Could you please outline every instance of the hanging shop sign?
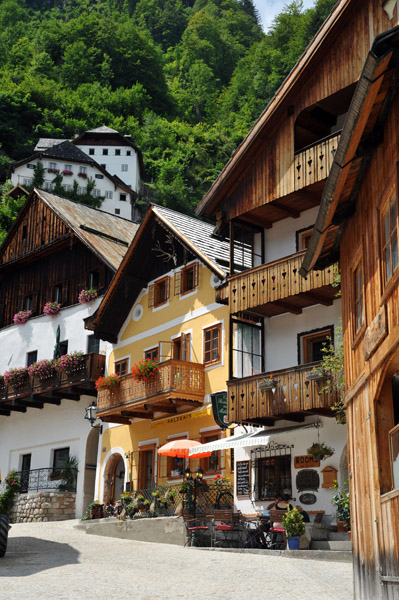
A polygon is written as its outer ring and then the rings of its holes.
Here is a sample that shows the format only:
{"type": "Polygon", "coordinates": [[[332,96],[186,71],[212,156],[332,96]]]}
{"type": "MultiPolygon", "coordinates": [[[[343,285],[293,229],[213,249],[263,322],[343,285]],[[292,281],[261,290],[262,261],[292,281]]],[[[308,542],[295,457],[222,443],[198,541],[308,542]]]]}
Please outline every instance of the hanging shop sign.
{"type": "Polygon", "coordinates": [[[225,429],[231,424],[228,420],[227,399],[227,390],[222,392],[218,392],[211,395],[212,407],[214,420],[221,428],[225,429]]]}

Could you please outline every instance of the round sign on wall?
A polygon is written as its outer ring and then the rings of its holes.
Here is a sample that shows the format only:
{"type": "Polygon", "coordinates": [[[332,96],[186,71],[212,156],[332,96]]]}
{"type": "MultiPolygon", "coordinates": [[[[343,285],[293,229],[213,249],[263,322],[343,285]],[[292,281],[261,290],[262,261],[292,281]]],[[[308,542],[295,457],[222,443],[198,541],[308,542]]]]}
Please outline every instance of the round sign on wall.
{"type": "Polygon", "coordinates": [[[316,503],[317,499],[315,494],[310,492],[308,492],[300,495],[299,500],[301,504],[307,505],[311,505],[316,503]]]}

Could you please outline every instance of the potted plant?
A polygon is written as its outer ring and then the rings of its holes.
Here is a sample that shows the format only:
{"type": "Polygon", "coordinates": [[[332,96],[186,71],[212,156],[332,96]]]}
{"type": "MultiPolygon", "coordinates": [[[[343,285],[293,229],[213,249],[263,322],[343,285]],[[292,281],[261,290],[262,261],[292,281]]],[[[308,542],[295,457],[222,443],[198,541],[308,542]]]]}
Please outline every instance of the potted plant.
{"type": "Polygon", "coordinates": [[[219,474],[214,477],[214,481],[215,485],[221,486],[224,485],[228,485],[229,483],[229,478],[226,476],[224,476],[219,474]]]}
{"type": "Polygon", "coordinates": [[[28,381],[29,372],[27,367],[23,367],[21,368],[17,368],[11,369],[4,373],[4,380],[5,384],[11,386],[16,390],[20,389],[25,386],[28,381]]]}
{"type": "Polygon", "coordinates": [[[9,522],[10,517],[14,502],[15,494],[19,492],[20,488],[20,483],[18,475],[15,471],[10,471],[5,480],[5,491],[0,496],[0,557],[4,556],[6,552],[8,538],[9,522]]]}
{"type": "Polygon", "coordinates": [[[140,381],[147,382],[153,380],[159,368],[159,366],[157,362],[149,358],[147,358],[140,361],[133,366],[131,370],[132,376],[136,381],[140,381]]]}
{"type": "Polygon", "coordinates": [[[335,480],[333,488],[335,491],[332,498],[333,503],[336,507],[336,511],[337,525],[338,531],[348,531],[350,528],[351,519],[350,510],[350,496],[348,486],[348,481],[345,481],[342,490],[339,489],[337,480],[335,480]]]}
{"type": "Polygon", "coordinates": [[[28,367],[28,372],[31,377],[36,377],[40,380],[44,380],[49,379],[56,374],[56,366],[54,360],[44,359],[35,363],[34,363],[28,367]]]}
{"type": "Polygon", "coordinates": [[[62,175],[65,176],[72,176],[73,174],[73,172],[72,171],[68,169],[64,169],[62,172],[62,175]]]}
{"type": "Polygon", "coordinates": [[[97,391],[105,390],[114,388],[119,384],[120,380],[119,376],[115,374],[111,374],[107,376],[100,376],[95,382],[95,386],[97,391]]]}
{"type": "Polygon", "coordinates": [[[318,368],[314,367],[306,376],[306,380],[309,381],[321,382],[322,381],[326,378],[326,374],[323,369],[324,368],[318,368]]]}
{"type": "Polygon", "coordinates": [[[57,302],[52,302],[50,301],[46,303],[45,304],[43,308],[43,314],[47,315],[48,316],[54,316],[58,314],[61,308],[61,304],[57,302]]]}
{"type": "Polygon", "coordinates": [[[82,304],[87,303],[88,303],[97,297],[97,290],[93,288],[83,288],[79,294],[78,298],[78,302],[82,304]]]}
{"type": "Polygon", "coordinates": [[[78,466],[79,462],[77,458],[78,457],[70,456],[65,460],[64,466],[60,470],[60,476],[61,480],[58,486],[58,490],[63,491],[76,491],[76,486],[78,471],[78,466]]]}
{"type": "Polygon", "coordinates": [[[61,356],[56,362],[57,371],[64,372],[68,375],[70,375],[81,370],[85,367],[85,357],[82,351],[77,351],[72,353],[61,356]]]}
{"type": "Polygon", "coordinates": [[[266,378],[262,379],[262,380],[257,382],[257,386],[258,390],[262,391],[265,390],[270,390],[275,391],[278,385],[278,380],[271,374],[266,378]]]}
{"type": "Polygon", "coordinates": [[[311,445],[307,450],[307,454],[314,457],[316,461],[321,461],[333,455],[335,451],[334,448],[327,445],[323,442],[316,442],[311,445]]]}
{"type": "Polygon", "coordinates": [[[288,544],[289,550],[299,550],[299,537],[305,533],[305,524],[303,520],[303,517],[300,513],[296,507],[291,510],[287,507],[287,511],[283,514],[282,519],[282,523],[286,533],[288,544]]]}
{"type": "Polygon", "coordinates": [[[31,310],[22,310],[20,311],[14,315],[13,320],[14,324],[25,324],[27,321],[31,316],[33,311],[31,310]]]}

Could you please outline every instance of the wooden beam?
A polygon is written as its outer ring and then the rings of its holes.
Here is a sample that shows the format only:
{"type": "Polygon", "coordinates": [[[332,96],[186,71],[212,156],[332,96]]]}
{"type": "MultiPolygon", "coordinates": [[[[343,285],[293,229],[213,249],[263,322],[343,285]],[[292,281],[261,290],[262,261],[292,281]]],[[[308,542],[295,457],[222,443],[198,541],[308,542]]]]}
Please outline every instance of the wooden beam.
{"type": "Polygon", "coordinates": [[[130,419],[117,416],[105,416],[103,417],[99,417],[103,422],[112,423],[125,424],[129,425],[130,423],[130,419]]]}
{"type": "Polygon", "coordinates": [[[37,394],[33,394],[32,396],[32,400],[34,401],[38,400],[39,402],[43,402],[48,404],[59,405],[61,404],[61,399],[50,396],[41,395],[37,394]]]}
{"type": "Polygon", "coordinates": [[[320,203],[321,197],[313,193],[305,191],[306,190],[301,190],[297,192],[298,196],[310,202],[315,206],[319,205],[320,203]]]}
{"type": "Polygon", "coordinates": [[[303,422],[304,420],[304,416],[300,414],[296,413],[291,413],[293,414],[286,414],[278,415],[277,418],[281,420],[286,420],[296,422],[303,422]]]}
{"type": "Polygon", "coordinates": [[[137,418],[142,418],[144,419],[153,417],[153,414],[150,412],[145,412],[133,411],[125,410],[120,412],[122,417],[137,418]]]}
{"type": "Polygon", "coordinates": [[[80,395],[78,394],[67,391],[61,389],[59,390],[54,390],[52,391],[52,395],[59,398],[72,400],[77,401],[81,400],[80,399],[80,395]]]}
{"type": "Polygon", "coordinates": [[[180,398],[175,398],[174,401],[178,406],[183,406],[185,405],[190,406],[194,406],[198,407],[202,405],[202,402],[195,400],[180,398]]]}
{"type": "Polygon", "coordinates": [[[333,299],[326,298],[322,297],[316,293],[305,292],[307,293],[301,293],[301,297],[311,300],[313,302],[326,306],[331,306],[333,303],[333,299]]]}
{"type": "Polygon", "coordinates": [[[296,219],[300,217],[300,211],[287,207],[281,205],[279,202],[275,201],[275,202],[270,203],[270,207],[274,208],[286,215],[287,217],[291,217],[296,219]]]}
{"type": "Polygon", "coordinates": [[[10,410],[2,409],[0,409],[0,417],[1,415],[6,416],[10,416],[10,410]]]}
{"type": "Polygon", "coordinates": [[[80,395],[86,395],[92,397],[96,397],[97,395],[97,390],[96,392],[95,388],[87,388],[76,386],[72,386],[73,391],[79,394],[80,395]]]}
{"type": "Polygon", "coordinates": [[[285,310],[294,314],[298,315],[302,313],[302,308],[296,307],[293,306],[285,302],[281,301],[274,301],[273,304],[285,310]]]}
{"type": "Polygon", "coordinates": [[[10,411],[21,412],[26,412],[26,407],[13,405],[7,405],[7,409],[12,410],[10,411]]]}
{"type": "Polygon", "coordinates": [[[175,406],[170,406],[151,404],[145,404],[144,406],[146,410],[148,410],[154,412],[163,412],[172,414],[176,414],[177,412],[177,407],[175,406]]]}
{"type": "Polygon", "coordinates": [[[44,405],[43,406],[43,402],[36,402],[32,401],[24,400],[17,399],[16,401],[18,404],[18,405],[27,407],[36,408],[42,409],[44,405]]]}

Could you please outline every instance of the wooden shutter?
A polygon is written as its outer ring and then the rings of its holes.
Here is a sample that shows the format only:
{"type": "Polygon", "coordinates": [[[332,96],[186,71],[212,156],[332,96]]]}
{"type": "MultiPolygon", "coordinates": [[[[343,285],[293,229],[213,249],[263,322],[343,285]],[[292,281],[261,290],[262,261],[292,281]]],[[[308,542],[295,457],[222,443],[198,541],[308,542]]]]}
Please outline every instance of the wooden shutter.
{"type": "Polygon", "coordinates": [[[170,276],[166,277],[165,286],[165,300],[167,301],[169,299],[170,295],[170,276]]]}
{"type": "Polygon", "coordinates": [[[148,307],[150,308],[154,306],[155,300],[155,285],[153,284],[149,286],[148,295],[148,307]]]}
{"type": "Polygon", "coordinates": [[[194,284],[194,288],[196,288],[198,287],[199,279],[199,274],[198,263],[195,263],[193,266],[194,270],[193,274],[194,284]]]}
{"type": "Polygon", "coordinates": [[[182,271],[178,271],[174,276],[174,294],[175,296],[180,295],[181,291],[181,281],[182,271]]]}
{"type": "Polygon", "coordinates": [[[168,475],[167,462],[167,458],[169,457],[162,455],[158,455],[158,478],[166,478],[168,475]]]}
{"type": "Polygon", "coordinates": [[[184,334],[183,332],[182,337],[182,344],[181,359],[184,361],[188,362],[190,358],[190,334],[184,334]]]}

